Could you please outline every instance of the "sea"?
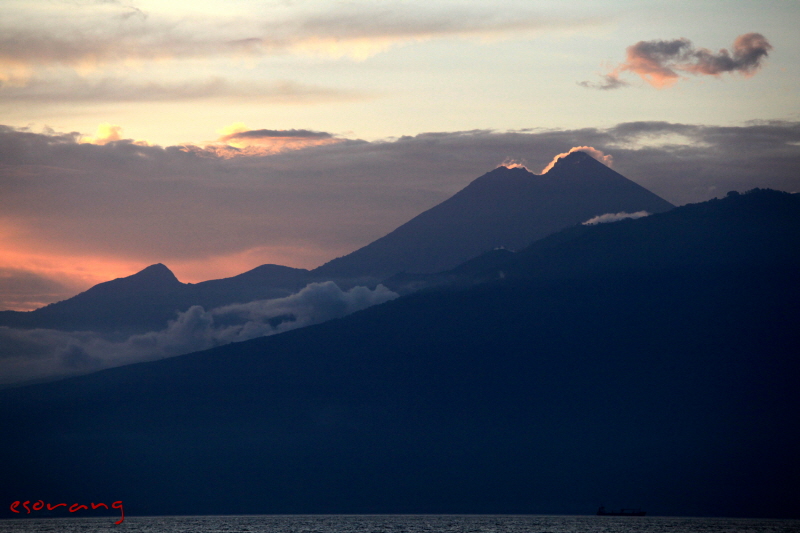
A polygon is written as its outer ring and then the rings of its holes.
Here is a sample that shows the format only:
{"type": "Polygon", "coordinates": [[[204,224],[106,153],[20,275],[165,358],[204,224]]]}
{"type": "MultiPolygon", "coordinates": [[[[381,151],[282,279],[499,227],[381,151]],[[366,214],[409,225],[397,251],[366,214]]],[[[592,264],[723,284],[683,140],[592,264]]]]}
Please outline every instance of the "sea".
{"type": "Polygon", "coordinates": [[[629,517],[506,515],[249,515],[245,516],[184,516],[150,517],[126,516],[122,524],[115,526],[116,517],[60,518],[40,518],[0,520],[0,533],[88,533],[117,532],[154,533],[362,533],[456,533],[800,533],[800,520],[660,517],[629,517]]]}

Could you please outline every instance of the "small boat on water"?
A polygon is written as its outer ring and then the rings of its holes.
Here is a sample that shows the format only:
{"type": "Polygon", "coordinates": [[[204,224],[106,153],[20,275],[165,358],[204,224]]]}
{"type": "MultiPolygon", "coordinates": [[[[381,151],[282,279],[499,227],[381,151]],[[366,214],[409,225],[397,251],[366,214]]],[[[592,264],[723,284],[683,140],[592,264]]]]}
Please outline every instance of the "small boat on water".
{"type": "Polygon", "coordinates": [[[599,516],[645,516],[647,512],[640,509],[625,509],[613,510],[607,511],[604,506],[600,506],[596,514],[599,516]]]}

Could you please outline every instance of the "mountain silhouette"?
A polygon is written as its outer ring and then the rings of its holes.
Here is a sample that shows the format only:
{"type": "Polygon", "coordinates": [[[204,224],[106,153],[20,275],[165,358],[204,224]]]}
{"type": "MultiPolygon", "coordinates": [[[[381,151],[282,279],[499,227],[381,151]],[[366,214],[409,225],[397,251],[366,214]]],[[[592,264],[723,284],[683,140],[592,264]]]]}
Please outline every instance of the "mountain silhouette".
{"type": "Polygon", "coordinates": [[[602,498],[636,503],[655,515],[800,517],[797,496],[800,485],[800,361],[797,357],[800,309],[800,195],[756,190],[640,219],[566,230],[517,253],[497,251],[473,262],[471,283],[423,290],[323,324],[178,357],[112,369],[52,383],[0,390],[0,425],[8,429],[0,443],[5,482],[0,489],[4,501],[64,494],[76,502],[108,497],[124,500],[130,514],[350,513],[592,513],[602,498]],[[509,274],[494,277],[499,262],[509,274]]]}
{"type": "MultiPolygon", "coordinates": [[[[345,289],[357,284],[373,285],[398,272],[437,272],[449,269],[494,248],[502,247],[517,250],[544,236],[606,213],[646,211],[653,213],[669,210],[672,205],[582,152],[574,152],[559,160],[549,172],[540,176],[521,168],[500,167],[480,177],[454,196],[363,248],[311,271],[276,265],[264,265],[234,277],[193,284],[181,284],[163,264],[153,265],[134,275],[100,284],[74,297],[31,312],[0,311],[0,326],[70,330],[89,330],[124,335],[162,329],[177,313],[199,304],[208,309],[228,304],[288,296],[311,282],[333,280],[345,289]]],[[[408,290],[413,284],[404,284],[402,290],[408,290]]]]}
{"type": "Polygon", "coordinates": [[[502,166],[480,177],[449,199],[417,216],[385,236],[350,254],[333,260],[312,271],[316,274],[329,279],[371,277],[380,280],[401,272],[430,273],[448,270],[484,252],[501,247],[518,251],[536,240],[567,227],[579,224],[593,217],[609,213],[646,211],[654,214],[672,209],[673,205],[607,167],[579,150],[563,157],[545,175],[536,175],[523,168],[509,168],[502,166]]]}
{"type": "Polygon", "coordinates": [[[200,305],[208,309],[229,304],[284,297],[298,291],[313,279],[308,270],[275,265],[263,265],[234,277],[197,283],[181,283],[164,264],[154,264],[133,275],[101,283],[73,297],[30,312],[0,311],[0,325],[27,328],[48,328],[71,331],[90,330],[124,335],[162,329],[180,311],[184,311],[193,305],[200,305]]]}
{"type": "Polygon", "coordinates": [[[113,286],[121,288],[123,287],[135,290],[164,288],[167,289],[175,287],[180,283],[173,273],[163,264],[159,263],[150,266],[135,274],[125,278],[120,278],[111,282],[100,284],[94,288],[94,291],[99,291],[111,288],[113,286]]]}
{"type": "Polygon", "coordinates": [[[402,292],[451,284],[468,285],[500,279],[515,280],[532,280],[582,278],[625,270],[636,271],[682,268],[709,268],[719,265],[744,265],[757,264],[765,257],[771,257],[773,261],[790,264],[799,260],[800,250],[797,246],[800,223],[795,214],[797,195],[757,189],[743,195],[732,192],[723,200],[718,199],[680,207],[676,213],[666,212],[635,220],[629,219],[595,226],[579,225],[568,228],[537,241],[518,253],[496,250],[483,254],[448,271],[432,274],[401,274],[385,280],[384,284],[393,289],[402,292]],[[749,237],[756,234],[762,237],[758,239],[749,237]]]}

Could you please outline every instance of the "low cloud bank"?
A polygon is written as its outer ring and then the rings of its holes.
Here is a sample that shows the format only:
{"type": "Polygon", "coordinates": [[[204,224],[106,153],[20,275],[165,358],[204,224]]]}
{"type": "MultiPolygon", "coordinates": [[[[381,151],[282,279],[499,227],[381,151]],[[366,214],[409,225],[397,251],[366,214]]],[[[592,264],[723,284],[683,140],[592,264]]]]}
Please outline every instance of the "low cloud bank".
{"type": "Polygon", "coordinates": [[[25,330],[0,327],[0,385],[89,373],[106,368],[185,354],[221,345],[279,333],[341,317],[362,309],[397,298],[398,295],[380,284],[373,290],[366,287],[356,287],[344,292],[332,281],[322,283],[312,283],[297,293],[285,298],[256,301],[206,310],[201,306],[194,306],[178,315],[165,329],[132,336],[122,342],[111,341],[94,332],[67,332],[43,329],[25,330]]]}
{"type": "Polygon", "coordinates": [[[604,223],[614,222],[625,219],[636,219],[648,216],[651,214],[645,210],[632,213],[623,212],[615,213],[608,213],[594,217],[582,223],[584,225],[592,225],[604,223]]]}

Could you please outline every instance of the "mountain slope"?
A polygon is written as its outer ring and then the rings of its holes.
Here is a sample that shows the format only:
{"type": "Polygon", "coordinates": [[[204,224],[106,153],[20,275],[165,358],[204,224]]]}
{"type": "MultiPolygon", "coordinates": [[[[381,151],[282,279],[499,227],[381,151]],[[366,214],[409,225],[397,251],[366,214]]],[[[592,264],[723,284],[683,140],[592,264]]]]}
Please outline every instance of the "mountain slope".
{"type": "Polygon", "coordinates": [[[645,507],[651,514],[800,517],[796,497],[800,488],[800,391],[798,267],[800,196],[766,192],[681,208],[662,216],[590,228],[541,252],[535,263],[547,271],[548,256],[558,265],[564,257],[603,257],[609,241],[628,251],[602,269],[576,269],[563,276],[511,276],[464,290],[423,291],[323,324],[181,357],[118,368],[56,383],[0,391],[0,426],[13,429],[0,442],[6,482],[0,489],[7,502],[40,494],[67,495],[77,502],[106,496],[124,500],[129,514],[238,513],[588,513],[604,500],[645,507]],[[682,235],[688,244],[700,232],[707,247],[671,263],[650,236],[658,230],[682,235]],[[739,224],[735,212],[767,221],[760,225],[739,224]],[[746,251],[761,247],[759,255],[743,259],[735,243],[746,251]],[[652,229],[638,233],[646,220],[652,229]]]}
{"type": "Polygon", "coordinates": [[[744,194],[732,192],[724,199],[683,206],[670,211],[635,220],[626,220],[594,226],[579,225],[568,228],[537,241],[517,253],[497,250],[483,254],[449,271],[433,274],[401,274],[386,280],[384,285],[402,292],[449,284],[472,284],[505,278],[511,281],[581,278],[614,272],[677,268],[707,268],[717,265],[727,265],[738,268],[759,264],[767,258],[776,263],[792,264],[800,261],[800,219],[798,208],[799,196],[781,192],[757,189],[744,194]]]}
{"type": "Polygon", "coordinates": [[[654,213],[672,209],[671,204],[629,180],[582,152],[574,152],[559,160],[549,172],[541,176],[535,175],[522,168],[500,167],[480,177],[451,198],[416,217],[387,235],[348,255],[329,262],[312,272],[328,278],[371,277],[382,279],[400,272],[430,273],[447,270],[484,252],[500,247],[520,249],[539,238],[605,213],[648,211],[654,213]]]}
{"type": "Polygon", "coordinates": [[[193,305],[200,305],[208,309],[224,305],[287,296],[299,290],[313,279],[306,270],[276,265],[264,265],[234,277],[192,284],[180,282],[164,264],[155,264],[131,276],[99,284],[69,299],[29,312],[0,311],[0,325],[25,328],[49,328],[63,330],[89,330],[123,334],[140,333],[164,328],[169,320],[174,319],[178,311],[184,311],[193,305]]]}

